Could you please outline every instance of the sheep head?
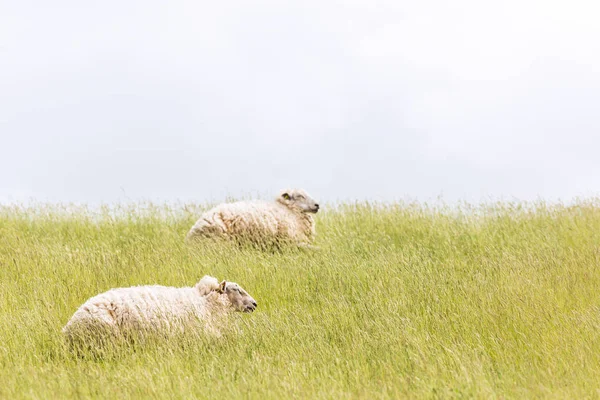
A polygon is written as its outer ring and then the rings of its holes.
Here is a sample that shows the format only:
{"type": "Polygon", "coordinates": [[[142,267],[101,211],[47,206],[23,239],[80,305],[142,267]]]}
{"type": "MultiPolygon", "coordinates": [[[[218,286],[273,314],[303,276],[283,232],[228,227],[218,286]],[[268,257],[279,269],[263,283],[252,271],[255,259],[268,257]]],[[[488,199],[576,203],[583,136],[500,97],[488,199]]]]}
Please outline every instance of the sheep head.
{"type": "Polygon", "coordinates": [[[257,304],[255,300],[242,288],[236,283],[232,282],[222,281],[216,290],[218,293],[226,295],[229,301],[233,307],[236,311],[247,312],[253,312],[257,308],[257,304]]]}
{"type": "Polygon", "coordinates": [[[232,282],[222,281],[220,284],[216,278],[206,275],[196,284],[196,288],[202,296],[207,296],[214,294],[224,297],[226,302],[231,304],[235,311],[246,312],[251,312],[255,310],[257,306],[256,301],[242,288],[236,283],[232,282]]]}
{"type": "Polygon", "coordinates": [[[289,208],[304,213],[317,213],[319,209],[319,205],[308,193],[301,189],[283,190],[277,199],[277,201],[289,208]]]}

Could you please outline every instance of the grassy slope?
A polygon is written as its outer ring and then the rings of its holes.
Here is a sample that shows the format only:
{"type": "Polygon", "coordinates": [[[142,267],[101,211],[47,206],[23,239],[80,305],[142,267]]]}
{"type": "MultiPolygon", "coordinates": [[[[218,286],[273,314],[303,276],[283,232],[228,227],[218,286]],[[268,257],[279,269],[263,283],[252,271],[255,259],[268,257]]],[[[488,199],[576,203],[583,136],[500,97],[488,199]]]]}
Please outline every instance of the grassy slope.
{"type": "Polygon", "coordinates": [[[276,253],[214,245],[185,246],[181,239],[200,211],[186,212],[181,208],[123,207],[118,218],[113,211],[71,211],[69,216],[56,207],[0,208],[0,398],[51,398],[68,396],[133,398],[140,397],[278,397],[286,395],[310,397],[514,397],[598,397],[600,392],[600,207],[591,203],[570,207],[537,205],[533,207],[505,204],[450,213],[421,206],[347,206],[318,215],[319,252],[289,250],[276,253]],[[154,283],[178,286],[191,285],[206,273],[240,283],[259,301],[259,310],[253,314],[236,315],[233,321],[244,333],[228,333],[222,339],[188,338],[119,350],[100,360],[78,359],[66,352],[59,330],[84,300],[112,287],[154,283]]]}

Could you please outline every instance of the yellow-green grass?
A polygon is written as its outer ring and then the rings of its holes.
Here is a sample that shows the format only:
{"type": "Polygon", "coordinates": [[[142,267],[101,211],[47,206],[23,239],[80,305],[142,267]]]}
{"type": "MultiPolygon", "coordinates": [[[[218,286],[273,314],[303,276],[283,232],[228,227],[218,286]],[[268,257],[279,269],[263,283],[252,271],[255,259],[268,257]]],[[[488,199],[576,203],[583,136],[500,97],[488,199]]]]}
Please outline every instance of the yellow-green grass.
{"type": "Polygon", "coordinates": [[[600,398],[600,206],[593,199],[572,206],[510,203],[450,208],[420,204],[341,204],[317,214],[317,251],[286,248],[275,251],[208,243],[187,247],[182,238],[204,207],[133,205],[94,209],[42,205],[0,208],[0,398],[218,398],[447,398],[451,397],[506,398],[600,398]],[[192,335],[114,349],[102,357],[77,357],[67,350],[60,329],[85,299],[111,288],[147,284],[191,286],[205,274],[237,282],[260,303],[256,313],[235,315],[229,323],[239,328],[217,338],[192,335]]]}

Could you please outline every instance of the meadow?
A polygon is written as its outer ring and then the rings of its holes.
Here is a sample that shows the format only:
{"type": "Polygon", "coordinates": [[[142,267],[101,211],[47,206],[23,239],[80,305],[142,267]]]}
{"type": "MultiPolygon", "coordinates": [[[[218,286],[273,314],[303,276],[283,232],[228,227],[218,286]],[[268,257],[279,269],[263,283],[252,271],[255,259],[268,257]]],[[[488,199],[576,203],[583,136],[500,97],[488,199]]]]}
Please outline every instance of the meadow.
{"type": "Polygon", "coordinates": [[[330,205],[317,215],[317,251],[288,248],[269,251],[220,243],[185,244],[183,238],[205,206],[128,204],[99,208],[54,205],[0,206],[0,399],[37,398],[258,398],[600,398],[600,201],[591,198],[571,205],[536,203],[502,203],[452,206],[412,203],[378,204],[363,203],[330,205]],[[260,303],[253,314],[235,314],[228,323],[234,328],[217,338],[193,335],[120,347],[101,357],[79,357],[68,351],[60,330],[80,304],[93,295],[115,287],[149,284],[192,286],[205,274],[239,283],[260,303]]]}

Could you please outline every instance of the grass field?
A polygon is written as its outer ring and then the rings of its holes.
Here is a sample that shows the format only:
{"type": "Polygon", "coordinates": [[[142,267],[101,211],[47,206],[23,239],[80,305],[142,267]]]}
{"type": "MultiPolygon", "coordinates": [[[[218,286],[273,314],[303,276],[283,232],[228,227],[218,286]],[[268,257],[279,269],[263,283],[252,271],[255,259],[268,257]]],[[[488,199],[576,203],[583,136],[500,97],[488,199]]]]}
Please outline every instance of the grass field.
{"type": "Polygon", "coordinates": [[[0,398],[217,398],[465,398],[567,398],[600,397],[600,204],[594,199],[571,206],[535,204],[499,204],[448,208],[415,204],[376,205],[347,203],[317,214],[318,251],[286,249],[272,252],[214,244],[186,247],[182,239],[203,207],[132,205],[93,210],[43,205],[0,208],[0,398]],[[238,282],[260,303],[254,314],[235,314],[230,323],[237,328],[220,338],[188,337],[119,349],[99,359],[77,358],[68,351],[59,331],[79,305],[91,296],[113,287],[155,283],[176,286],[191,286],[205,274],[238,282]]]}

